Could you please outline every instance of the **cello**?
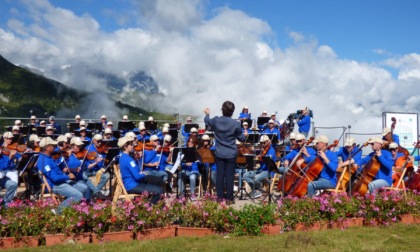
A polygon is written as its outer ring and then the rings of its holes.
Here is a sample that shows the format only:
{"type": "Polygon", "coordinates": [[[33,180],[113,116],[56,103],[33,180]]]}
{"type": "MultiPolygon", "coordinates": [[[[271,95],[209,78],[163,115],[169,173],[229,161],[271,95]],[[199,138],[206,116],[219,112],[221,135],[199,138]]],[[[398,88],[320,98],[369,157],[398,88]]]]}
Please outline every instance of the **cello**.
{"type": "Polygon", "coordinates": [[[373,180],[380,169],[381,165],[377,158],[376,153],[375,153],[369,162],[364,166],[362,171],[359,175],[359,176],[356,180],[352,189],[352,195],[361,194],[359,195],[364,196],[367,192],[369,183],[373,181],[373,180]]]}
{"type": "MultiPolygon", "coordinates": [[[[410,178],[414,169],[413,164],[414,163],[409,162],[410,160],[408,156],[400,156],[395,162],[395,168],[399,171],[395,171],[392,176],[393,187],[397,187],[398,181],[399,181],[402,175],[402,171],[406,168],[406,173],[410,178]]],[[[420,142],[419,140],[417,143],[414,143],[414,148],[410,155],[411,156],[413,155],[417,148],[419,148],[420,142]]],[[[401,184],[397,188],[402,188],[405,186],[401,184]]]]}
{"type": "MultiPolygon", "coordinates": [[[[314,181],[319,175],[322,171],[324,166],[324,162],[323,161],[318,154],[303,170],[303,176],[296,181],[291,189],[289,194],[296,197],[301,197],[307,194],[308,184],[314,181]]],[[[323,151],[328,150],[337,146],[338,144],[338,140],[334,140],[334,143],[330,145],[324,150],[321,151],[323,151]]]]}
{"type": "MultiPolygon", "coordinates": [[[[348,166],[348,172],[347,170],[342,179],[342,180],[341,184],[339,188],[341,190],[347,190],[350,179],[357,170],[358,168],[359,167],[355,164],[350,164],[350,163],[346,166],[348,166]]],[[[368,145],[368,142],[366,142],[351,156],[353,157],[358,153],[365,147],[368,145]]],[[[349,160],[350,159],[346,160],[349,161],[349,160]]]]}
{"type": "MultiPolygon", "coordinates": [[[[388,142],[384,145],[384,148],[388,150],[389,150],[389,144],[392,142],[394,142],[394,135],[393,133],[395,129],[396,123],[396,119],[397,118],[393,117],[391,119],[392,122],[391,127],[391,132],[388,134],[384,136],[384,140],[388,142]]],[[[406,148],[402,147],[399,143],[398,145],[398,152],[402,153],[407,157],[408,157],[410,153],[409,152],[406,148]]]]}
{"type": "Polygon", "coordinates": [[[297,164],[299,160],[303,160],[303,158],[301,155],[303,148],[307,145],[311,144],[314,139],[312,136],[300,149],[298,153],[287,168],[287,172],[282,176],[284,176],[281,180],[280,178],[277,187],[278,191],[281,191],[287,194],[292,186],[301,175],[301,169],[305,167],[306,165],[305,163],[301,163],[300,167],[298,164],[297,164]]]}

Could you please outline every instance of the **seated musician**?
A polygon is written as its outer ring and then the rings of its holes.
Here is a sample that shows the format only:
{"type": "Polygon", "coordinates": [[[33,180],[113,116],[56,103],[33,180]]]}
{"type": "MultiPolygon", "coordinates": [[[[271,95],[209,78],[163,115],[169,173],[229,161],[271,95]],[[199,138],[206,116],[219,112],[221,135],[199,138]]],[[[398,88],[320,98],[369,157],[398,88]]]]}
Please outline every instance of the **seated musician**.
{"type": "Polygon", "coordinates": [[[242,129],[242,133],[243,132],[247,131],[249,134],[253,132],[249,129],[249,126],[247,122],[245,122],[247,121],[243,122],[242,127],[243,125],[242,129]]]}
{"type": "MultiPolygon", "coordinates": [[[[198,165],[199,162],[195,161],[197,162],[182,162],[181,167],[181,175],[178,179],[179,190],[182,194],[184,191],[184,186],[185,188],[184,182],[186,178],[189,178],[190,182],[190,189],[191,195],[190,197],[192,201],[197,200],[197,197],[195,193],[196,185],[196,181],[197,179],[200,175],[198,165]]],[[[187,147],[190,148],[194,148],[198,145],[198,141],[197,137],[193,136],[190,136],[187,141],[187,147]]]]}
{"type": "Polygon", "coordinates": [[[317,153],[316,155],[312,155],[306,158],[305,157],[305,162],[309,163],[316,158],[320,158],[323,165],[322,170],[319,175],[317,179],[313,181],[308,183],[307,188],[307,195],[312,198],[316,194],[316,190],[329,189],[335,188],[337,181],[336,173],[338,165],[338,159],[336,153],[327,149],[329,140],[325,135],[321,135],[316,139],[314,140],[317,153]]]}
{"type": "MultiPolygon", "coordinates": [[[[197,138],[198,140],[198,129],[194,127],[193,126],[190,130],[190,132],[188,134],[188,138],[185,139],[187,140],[191,137],[197,138]]],[[[183,145],[185,147],[187,147],[187,141],[185,141],[183,145]]]]}
{"type": "Polygon", "coordinates": [[[15,120],[14,126],[16,126],[21,127],[22,125],[22,124],[21,120],[17,119],[19,120],[15,120]]]}
{"type": "Polygon", "coordinates": [[[169,134],[169,128],[167,127],[163,127],[161,132],[160,130],[157,134],[158,137],[161,142],[163,142],[164,137],[169,134]]]}
{"type": "Polygon", "coordinates": [[[46,132],[45,130],[46,136],[53,138],[54,138],[54,130],[53,126],[49,125],[46,127],[46,132]]]}
{"type": "Polygon", "coordinates": [[[61,125],[57,123],[56,124],[55,118],[54,116],[50,116],[49,119],[49,125],[53,126],[54,130],[54,134],[61,134],[61,125]]]}
{"type": "Polygon", "coordinates": [[[128,122],[129,120],[128,119],[128,115],[123,115],[122,120],[124,122],[128,122]]]}
{"type": "Polygon", "coordinates": [[[398,144],[396,142],[392,142],[389,144],[389,148],[388,148],[392,156],[392,160],[393,160],[395,164],[395,162],[399,157],[403,157],[404,155],[403,153],[399,152],[398,151],[398,144]]]}
{"type": "Polygon", "coordinates": [[[255,171],[250,171],[245,173],[243,177],[250,187],[251,187],[252,191],[250,194],[252,198],[257,198],[262,196],[262,194],[259,190],[262,186],[261,181],[268,178],[270,174],[267,166],[262,160],[262,156],[268,156],[274,161],[276,161],[276,153],[275,149],[271,145],[271,141],[267,135],[262,135],[260,139],[261,147],[261,153],[257,156],[259,168],[255,171]]]}
{"type": "MultiPolygon", "coordinates": [[[[295,132],[291,132],[289,135],[289,139],[290,141],[287,145],[286,143],[285,149],[286,153],[291,153],[289,152],[293,149],[291,148],[296,145],[296,134],[295,132]]],[[[282,161],[284,161],[283,159],[282,161]]]]}
{"type": "Polygon", "coordinates": [[[102,130],[106,130],[105,129],[107,125],[107,119],[106,115],[102,115],[101,118],[102,130]]]}
{"type": "Polygon", "coordinates": [[[46,127],[46,121],[45,120],[41,120],[39,126],[44,127],[46,127]]]}
{"type": "Polygon", "coordinates": [[[185,129],[185,125],[188,124],[192,124],[193,122],[192,117],[187,117],[186,120],[186,124],[184,125],[182,125],[181,130],[182,135],[184,139],[184,142],[189,136],[190,132],[186,132],[185,129]]]}
{"type": "Polygon", "coordinates": [[[315,149],[311,147],[307,147],[305,144],[305,137],[302,133],[297,133],[296,136],[296,142],[297,146],[296,148],[291,150],[292,151],[280,160],[283,164],[283,166],[279,168],[279,172],[284,175],[287,171],[287,169],[291,163],[299,153],[299,152],[302,148],[301,157],[304,159],[298,160],[297,159],[296,164],[301,168],[301,164],[305,161],[303,160],[308,157],[316,154],[316,153],[315,149]]]}
{"type": "Polygon", "coordinates": [[[362,155],[362,153],[356,145],[355,139],[353,138],[349,138],[345,140],[344,147],[342,147],[336,152],[337,156],[341,158],[341,162],[339,162],[337,170],[337,172],[341,172],[345,166],[348,166],[350,162],[352,163],[356,163],[361,159],[362,155]],[[350,156],[352,160],[352,161],[349,160],[350,156]]]}
{"type": "Polygon", "coordinates": [[[387,145],[391,143],[391,142],[395,142],[397,145],[401,145],[400,144],[399,136],[396,134],[391,134],[391,129],[386,127],[386,128],[383,129],[382,136],[382,140],[385,142],[382,144],[387,145]]]}
{"type": "Polygon", "coordinates": [[[275,129],[275,124],[274,120],[270,119],[268,123],[269,127],[264,130],[264,133],[269,134],[276,134],[278,139],[279,142],[280,140],[280,136],[281,138],[279,130],[276,127],[275,129]]]}
{"type": "MultiPolygon", "coordinates": [[[[158,129],[154,130],[149,130],[149,133],[152,135],[158,135],[159,137],[160,133],[158,129]]],[[[155,119],[151,116],[148,117],[148,122],[155,123],[154,120],[155,119]]]]}
{"type": "Polygon", "coordinates": [[[80,115],[76,115],[75,118],[75,122],[80,124],[81,120],[81,116],[80,115]]]}
{"type": "MultiPolygon", "coordinates": [[[[111,129],[107,128],[105,128],[103,135],[103,140],[117,140],[113,135],[113,133],[111,129]]],[[[136,137],[137,139],[137,136],[136,137]]]]}
{"type": "Polygon", "coordinates": [[[148,134],[144,125],[140,125],[139,130],[140,133],[137,136],[138,141],[141,142],[149,141],[150,139],[150,135],[148,134]]]}
{"type": "Polygon", "coordinates": [[[57,145],[54,151],[53,158],[54,160],[57,153],[58,155],[59,153],[60,157],[56,159],[56,162],[59,167],[63,169],[65,165],[65,157],[67,157],[72,153],[70,149],[70,139],[69,139],[64,135],[59,135],[56,140],[57,141],[57,145]]]}
{"type": "Polygon", "coordinates": [[[173,147],[171,147],[171,143],[172,137],[168,134],[166,135],[165,135],[163,140],[162,149],[160,150],[161,154],[159,167],[159,171],[166,172],[167,174],[166,184],[165,184],[167,193],[168,192],[172,192],[172,173],[170,172],[173,166],[172,162],[171,164],[172,159],[173,147]]]}
{"type": "Polygon", "coordinates": [[[29,137],[29,141],[27,145],[27,148],[31,151],[36,152],[40,152],[40,148],[39,143],[41,139],[35,134],[31,134],[29,137]]]}
{"type": "Polygon", "coordinates": [[[276,115],[276,113],[274,112],[272,113],[271,114],[271,120],[273,120],[275,125],[275,127],[276,127],[280,130],[281,123],[277,120],[276,115]]]}
{"type": "Polygon", "coordinates": [[[85,161],[83,173],[83,178],[88,181],[90,177],[96,176],[99,171],[101,173],[100,180],[97,186],[93,186],[96,188],[91,188],[91,184],[88,185],[95,195],[96,194],[101,191],[110,178],[109,173],[103,172],[104,165],[106,154],[103,148],[103,137],[99,134],[95,134],[92,140],[92,143],[88,149],[88,155],[96,155],[96,158],[87,158],[85,161]]]}
{"type": "MultiPolygon", "coordinates": [[[[366,164],[374,157],[376,157],[380,165],[380,167],[377,173],[372,182],[371,181],[368,185],[369,192],[373,192],[373,191],[382,187],[386,187],[391,186],[392,182],[392,172],[393,162],[391,153],[389,151],[381,149],[383,145],[383,140],[378,137],[374,137],[369,139],[368,143],[370,144],[373,151],[368,155],[360,160],[357,164],[361,167],[366,164]]],[[[359,168],[359,171],[362,171],[362,168],[359,168]]]]}
{"type": "Polygon", "coordinates": [[[112,132],[113,128],[113,122],[112,121],[108,121],[106,125],[106,128],[109,128],[112,132]]]}
{"type": "MultiPolygon", "coordinates": [[[[9,176],[10,172],[16,171],[16,159],[18,154],[16,150],[12,150],[8,153],[3,149],[0,153],[0,189],[7,189],[6,193],[3,198],[2,205],[7,208],[7,204],[12,201],[17,192],[18,183],[17,176],[9,176]]],[[[13,139],[13,134],[10,132],[5,132],[3,135],[4,142],[2,147],[6,149],[9,144],[10,145],[13,139]]]]}
{"type": "Polygon", "coordinates": [[[238,119],[242,121],[245,119],[252,119],[251,117],[251,113],[248,112],[249,110],[248,106],[244,106],[241,113],[239,115],[238,119]]]}
{"type": "Polygon", "coordinates": [[[12,128],[12,133],[14,136],[19,135],[19,143],[26,142],[26,136],[24,135],[23,134],[20,130],[20,127],[16,125],[15,124],[12,128]]]}
{"type": "Polygon", "coordinates": [[[88,198],[90,197],[90,192],[88,188],[85,184],[75,181],[76,177],[72,173],[66,174],[59,168],[51,156],[55,148],[57,142],[52,140],[49,136],[41,139],[40,145],[42,153],[39,157],[37,163],[37,169],[44,174],[49,185],[53,193],[60,195],[66,198],[58,207],[57,211],[53,210],[56,214],[61,214],[63,208],[67,207],[74,203],[81,201],[83,197],[88,198]]]}
{"type": "Polygon", "coordinates": [[[311,125],[311,121],[308,108],[306,106],[305,108],[301,110],[301,115],[300,117],[296,119],[299,127],[299,133],[301,133],[306,136],[305,137],[305,138],[308,136],[311,125]]]}
{"type": "Polygon", "coordinates": [[[86,141],[90,143],[92,140],[91,138],[87,136],[87,129],[83,126],[84,127],[80,127],[80,138],[82,141],[86,141]]]}
{"type": "Polygon", "coordinates": [[[161,154],[162,153],[157,151],[159,150],[160,152],[162,146],[160,145],[158,137],[156,135],[152,135],[150,138],[150,143],[153,147],[151,149],[145,148],[144,153],[144,155],[143,172],[147,175],[159,177],[162,179],[163,184],[167,182],[168,180],[168,175],[166,171],[164,170],[160,170],[161,154]]]}
{"type": "MultiPolygon", "coordinates": [[[[268,117],[267,111],[265,110],[264,110],[261,115],[260,117],[268,117]]],[[[264,130],[265,124],[261,124],[263,125],[258,125],[258,129],[260,130],[264,130]]]]}
{"type": "Polygon", "coordinates": [[[34,127],[38,126],[37,121],[37,119],[35,115],[32,115],[30,119],[30,121],[28,125],[31,126],[36,126],[34,127]]]}
{"type": "MultiPolygon", "coordinates": [[[[208,184],[209,178],[211,183],[215,186],[216,184],[216,178],[217,174],[216,170],[216,164],[214,163],[204,163],[200,162],[199,165],[203,168],[198,170],[202,171],[201,172],[203,184],[204,191],[206,191],[208,184]]],[[[199,145],[199,149],[202,149],[215,150],[215,146],[214,145],[212,146],[211,144],[209,135],[205,134],[201,136],[201,139],[199,145]]]]}
{"type": "Polygon", "coordinates": [[[89,188],[92,193],[92,198],[104,199],[108,198],[100,191],[99,186],[95,186],[86,174],[87,168],[90,164],[91,160],[96,153],[88,150],[86,154],[79,156],[81,151],[83,154],[83,148],[84,144],[79,137],[75,137],[71,139],[70,144],[71,155],[66,159],[67,167],[76,177],[76,181],[79,181],[85,184],[89,188]]]}
{"type": "Polygon", "coordinates": [[[3,167],[3,175],[10,178],[13,181],[18,184],[19,184],[18,179],[18,172],[16,169],[19,162],[22,156],[21,155],[16,149],[15,144],[12,143],[14,138],[13,134],[10,132],[4,132],[3,137],[4,141],[2,145],[3,150],[9,150],[10,155],[4,155],[3,153],[3,160],[7,161],[7,165],[3,167]]]}
{"type": "Polygon", "coordinates": [[[151,196],[151,203],[156,204],[159,200],[164,192],[162,186],[162,182],[161,178],[157,178],[153,176],[146,175],[144,172],[140,171],[140,168],[137,163],[130,154],[134,152],[133,139],[125,136],[118,140],[118,145],[122,153],[119,159],[120,170],[122,179],[124,186],[128,193],[133,194],[141,194],[147,191],[151,196]]]}

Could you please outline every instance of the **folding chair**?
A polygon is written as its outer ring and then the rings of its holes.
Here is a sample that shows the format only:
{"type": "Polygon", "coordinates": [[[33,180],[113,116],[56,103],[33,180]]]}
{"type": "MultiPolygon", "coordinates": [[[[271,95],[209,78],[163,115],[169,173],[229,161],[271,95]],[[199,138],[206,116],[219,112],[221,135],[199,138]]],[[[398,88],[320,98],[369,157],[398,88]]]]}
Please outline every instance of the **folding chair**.
{"type": "Polygon", "coordinates": [[[114,164],[114,172],[116,180],[114,186],[113,198],[113,202],[114,204],[116,203],[118,199],[123,198],[127,201],[132,202],[132,200],[131,199],[139,195],[135,194],[128,194],[127,191],[124,186],[121,175],[120,170],[120,168],[118,164],[114,164]]]}
{"type": "Polygon", "coordinates": [[[45,176],[42,172],[39,171],[39,175],[42,179],[41,191],[40,196],[40,200],[42,200],[46,198],[51,198],[53,201],[55,205],[59,205],[61,201],[62,197],[59,195],[53,193],[51,188],[45,176]],[[47,189],[48,193],[45,193],[47,189]]]}
{"type": "Polygon", "coordinates": [[[385,187],[384,190],[392,190],[401,191],[401,189],[404,193],[404,196],[407,197],[406,189],[405,184],[404,177],[406,173],[407,169],[406,167],[405,167],[402,172],[400,177],[397,183],[398,184],[393,185],[390,187],[385,187]]]}
{"type": "Polygon", "coordinates": [[[336,186],[334,189],[325,189],[324,192],[334,192],[332,193],[346,192],[346,190],[345,186],[343,182],[343,177],[344,179],[345,174],[347,171],[347,166],[345,166],[342,171],[338,178],[336,186]]]}

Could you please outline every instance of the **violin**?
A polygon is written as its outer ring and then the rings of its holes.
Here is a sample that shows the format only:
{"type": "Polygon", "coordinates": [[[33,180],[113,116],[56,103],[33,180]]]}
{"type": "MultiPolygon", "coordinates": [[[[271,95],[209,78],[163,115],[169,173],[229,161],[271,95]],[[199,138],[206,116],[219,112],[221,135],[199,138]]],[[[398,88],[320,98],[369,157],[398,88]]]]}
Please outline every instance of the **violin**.
{"type": "Polygon", "coordinates": [[[105,154],[103,153],[108,153],[108,149],[111,148],[105,145],[101,145],[100,147],[96,148],[98,153],[105,154]]]}
{"type": "Polygon", "coordinates": [[[153,144],[149,143],[138,142],[137,146],[134,147],[134,150],[138,152],[140,151],[147,150],[152,150],[156,147],[153,144]]]}
{"type": "Polygon", "coordinates": [[[170,151],[170,147],[168,146],[162,147],[164,146],[159,146],[156,150],[157,152],[164,153],[169,153],[170,151]]]}
{"type": "Polygon", "coordinates": [[[85,157],[86,155],[87,157],[88,151],[85,149],[84,149],[80,151],[75,153],[75,154],[78,159],[84,159],[85,157]]]}
{"type": "Polygon", "coordinates": [[[6,147],[10,150],[15,150],[20,153],[25,152],[27,148],[27,145],[23,144],[19,145],[16,141],[16,143],[14,143],[10,145],[9,145],[6,147]]]}

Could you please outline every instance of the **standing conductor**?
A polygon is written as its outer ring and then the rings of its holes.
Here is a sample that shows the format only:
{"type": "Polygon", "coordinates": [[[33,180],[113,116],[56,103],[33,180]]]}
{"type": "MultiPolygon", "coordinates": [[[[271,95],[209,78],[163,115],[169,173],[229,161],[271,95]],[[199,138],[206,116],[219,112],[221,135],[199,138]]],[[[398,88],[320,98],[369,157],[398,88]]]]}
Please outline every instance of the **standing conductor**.
{"type": "Polygon", "coordinates": [[[218,201],[226,199],[229,204],[234,202],[233,190],[234,186],[234,177],[237,155],[236,139],[243,142],[248,134],[247,132],[242,133],[242,130],[239,122],[231,118],[235,109],[235,105],[229,101],[225,101],[222,105],[222,117],[214,117],[210,119],[210,109],[205,107],[204,112],[206,115],[204,119],[205,123],[213,129],[216,141],[216,148],[215,152],[217,169],[216,186],[218,201]],[[226,185],[226,198],[224,196],[224,188],[226,185]]]}

